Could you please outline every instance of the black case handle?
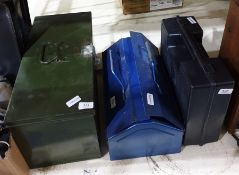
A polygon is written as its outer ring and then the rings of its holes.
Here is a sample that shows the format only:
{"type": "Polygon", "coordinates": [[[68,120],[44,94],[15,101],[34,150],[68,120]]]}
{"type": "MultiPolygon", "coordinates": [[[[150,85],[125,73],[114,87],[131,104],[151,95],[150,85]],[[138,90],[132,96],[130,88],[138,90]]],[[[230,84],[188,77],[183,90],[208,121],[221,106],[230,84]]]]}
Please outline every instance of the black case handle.
{"type": "MultiPolygon", "coordinates": [[[[177,17],[177,23],[178,23],[180,28],[182,32],[182,35],[184,39],[186,42],[185,42],[188,47],[190,52],[197,60],[204,71],[206,73],[214,73],[215,71],[211,63],[210,62],[208,55],[204,48],[203,49],[202,43],[199,44],[195,39],[191,32],[187,31],[184,26],[185,25],[185,21],[183,24],[182,20],[186,18],[182,18],[178,16],[177,17]]],[[[191,24],[194,25],[196,24],[191,24]]]]}

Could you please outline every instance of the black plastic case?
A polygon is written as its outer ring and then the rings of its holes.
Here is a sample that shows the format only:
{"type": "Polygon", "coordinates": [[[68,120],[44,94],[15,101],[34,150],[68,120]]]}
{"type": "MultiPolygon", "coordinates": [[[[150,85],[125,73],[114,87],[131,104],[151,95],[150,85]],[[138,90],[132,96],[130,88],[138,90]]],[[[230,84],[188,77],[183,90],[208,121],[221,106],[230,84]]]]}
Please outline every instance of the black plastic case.
{"type": "Polygon", "coordinates": [[[169,73],[176,92],[177,97],[181,110],[185,126],[184,145],[202,145],[206,143],[213,142],[218,140],[223,123],[234,86],[234,81],[229,73],[220,59],[209,59],[208,55],[203,47],[202,42],[203,31],[195,18],[190,16],[188,17],[179,17],[164,19],[162,23],[162,31],[161,54],[165,65],[169,73]]]}

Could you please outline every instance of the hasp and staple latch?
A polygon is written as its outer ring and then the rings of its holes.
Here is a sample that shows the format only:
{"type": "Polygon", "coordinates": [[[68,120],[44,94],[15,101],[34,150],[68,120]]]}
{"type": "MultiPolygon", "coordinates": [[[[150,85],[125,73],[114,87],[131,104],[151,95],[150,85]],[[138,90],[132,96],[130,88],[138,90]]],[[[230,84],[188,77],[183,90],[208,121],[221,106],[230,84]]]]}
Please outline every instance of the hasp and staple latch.
{"type": "Polygon", "coordinates": [[[49,42],[47,43],[42,45],[41,55],[40,62],[43,64],[57,63],[61,63],[70,62],[71,58],[70,60],[69,54],[71,55],[80,55],[86,58],[92,58],[92,56],[95,57],[95,51],[93,45],[88,43],[83,46],[85,47],[80,47],[74,46],[70,44],[63,42],[49,42]]]}
{"type": "Polygon", "coordinates": [[[63,42],[55,43],[47,42],[49,43],[44,44],[42,48],[42,50],[40,62],[43,64],[57,63],[62,62],[68,62],[70,61],[66,58],[68,57],[64,55],[64,50],[70,47],[69,45],[63,42]]]}

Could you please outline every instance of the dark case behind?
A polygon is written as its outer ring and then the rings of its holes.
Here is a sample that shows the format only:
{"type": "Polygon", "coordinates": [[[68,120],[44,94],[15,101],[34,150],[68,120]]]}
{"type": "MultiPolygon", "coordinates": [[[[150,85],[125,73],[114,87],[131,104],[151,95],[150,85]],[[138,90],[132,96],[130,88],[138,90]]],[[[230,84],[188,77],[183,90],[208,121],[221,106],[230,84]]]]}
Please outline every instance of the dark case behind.
{"type": "Polygon", "coordinates": [[[5,76],[13,83],[15,80],[18,69],[20,64],[21,58],[27,47],[28,36],[31,28],[31,23],[30,18],[27,1],[25,0],[0,0],[0,57],[0,75],[5,76]]]}
{"type": "Polygon", "coordinates": [[[174,86],[183,117],[185,126],[184,145],[202,145],[206,143],[217,141],[219,137],[222,126],[234,86],[234,82],[231,76],[220,59],[209,59],[208,55],[203,47],[202,43],[203,31],[194,17],[176,17],[174,18],[164,19],[162,25],[162,31],[161,54],[165,65],[170,75],[170,78],[174,86]]]}

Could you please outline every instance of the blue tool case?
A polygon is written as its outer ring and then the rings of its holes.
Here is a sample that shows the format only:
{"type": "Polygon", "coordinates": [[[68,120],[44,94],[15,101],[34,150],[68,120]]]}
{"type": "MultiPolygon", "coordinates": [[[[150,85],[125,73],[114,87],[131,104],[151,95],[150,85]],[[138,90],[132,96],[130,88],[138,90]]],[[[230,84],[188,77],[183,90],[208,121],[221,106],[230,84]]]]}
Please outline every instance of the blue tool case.
{"type": "Polygon", "coordinates": [[[140,33],[130,32],[130,37],[119,40],[103,53],[103,64],[105,84],[105,107],[107,122],[107,127],[106,132],[110,156],[111,160],[115,160],[145,156],[151,156],[155,155],[177,153],[181,151],[181,147],[183,134],[183,127],[180,121],[181,117],[171,85],[166,72],[159,59],[159,53],[156,47],[140,33]]]}

